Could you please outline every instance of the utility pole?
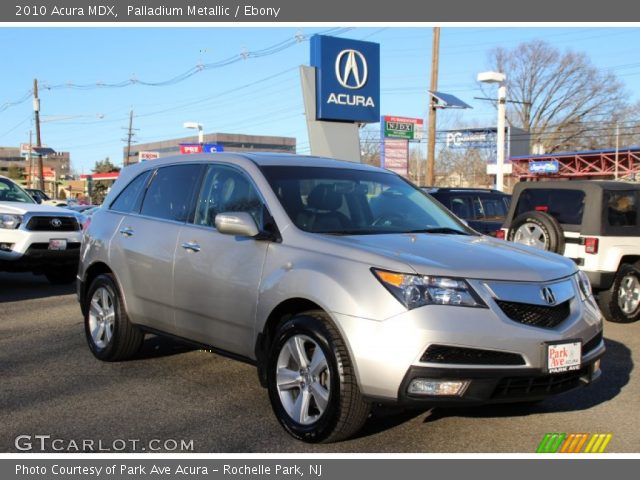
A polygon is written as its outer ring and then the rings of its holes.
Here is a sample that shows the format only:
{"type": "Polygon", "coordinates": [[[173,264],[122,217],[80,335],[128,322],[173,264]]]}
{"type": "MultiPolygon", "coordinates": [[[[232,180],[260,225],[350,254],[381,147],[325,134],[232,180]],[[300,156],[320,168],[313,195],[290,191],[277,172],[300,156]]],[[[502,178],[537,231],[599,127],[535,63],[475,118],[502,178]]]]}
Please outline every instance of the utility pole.
{"type": "Polygon", "coordinates": [[[29,176],[29,181],[28,183],[30,188],[34,188],[34,170],[32,152],[32,130],[30,130],[29,133],[29,147],[28,154],[29,176]]]}
{"type": "Polygon", "coordinates": [[[124,140],[127,144],[127,151],[126,156],[124,160],[123,165],[125,168],[129,164],[129,160],[131,151],[131,144],[133,136],[135,135],[133,127],[133,108],[130,111],[128,131],[127,136],[124,140]]]}
{"type": "MultiPolygon", "coordinates": [[[[40,121],[40,103],[38,95],[38,83],[37,79],[34,79],[33,94],[33,105],[35,118],[36,138],[36,147],[40,148],[42,146],[41,142],[40,121]]],[[[38,164],[39,186],[40,190],[44,191],[45,189],[44,181],[43,162],[42,154],[38,152],[38,164]]]]}
{"type": "MultiPolygon", "coordinates": [[[[437,101],[434,95],[430,95],[430,101],[428,123],[429,123],[426,176],[423,185],[426,186],[433,186],[435,182],[435,146],[436,124],[436,113],[437,101]]],[[[433,92],[437,91],[438,78],[439,58],[440,27],[433,27],[432,55],[431,76],[430,91],[433,92]]]]}

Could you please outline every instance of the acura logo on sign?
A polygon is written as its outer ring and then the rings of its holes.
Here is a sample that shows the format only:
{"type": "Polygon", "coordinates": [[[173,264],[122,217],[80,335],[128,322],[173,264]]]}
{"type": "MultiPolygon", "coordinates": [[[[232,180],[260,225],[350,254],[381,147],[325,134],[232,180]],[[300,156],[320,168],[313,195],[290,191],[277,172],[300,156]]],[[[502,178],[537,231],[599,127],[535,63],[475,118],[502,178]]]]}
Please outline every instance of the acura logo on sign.
{"type": "Polygon", "coordinates": [[[60,228],[62,225],[62,221],[58,218],[53,218],[50,222],[51,226],[55,228],[60,228]]]}
{"type": "Polygon", "coordinates": [[[336,77],[340,85],[345,88],[352,89],[360,89],[366,84],[368,75],[368,68],[366,60],[363,54],[357,50],[349,49],[341,51],[337,56],[335,66],[336,77]]]}
{"type": "Polygon", "coordinates": [[[547,287],[543,287],[541,291],[543,299],[545,300],[547,304],[552,305],[556,304],[556,299],[551,289],[547,287]]]}

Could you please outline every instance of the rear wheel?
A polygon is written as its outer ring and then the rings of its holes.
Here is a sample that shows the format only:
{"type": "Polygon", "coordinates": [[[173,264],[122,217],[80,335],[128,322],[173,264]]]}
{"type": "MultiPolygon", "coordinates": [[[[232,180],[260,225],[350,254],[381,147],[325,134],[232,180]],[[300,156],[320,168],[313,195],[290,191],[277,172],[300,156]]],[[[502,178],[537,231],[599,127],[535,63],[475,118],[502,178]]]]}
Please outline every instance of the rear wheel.
{"type": "Polygon", "coordinates": [[[565,242],[562,228],[554,217],[545,212],[531,211],[522,214],[515,218],[512,223],[508,240],[518,243],[561,254],[564,254],[565,242]]]}
{"type": "Polygon", "coordinates": [[[611,287],[599,294],[598,302],[604,316],[610,321],[618,323],[629,323],[637,321],[640,317],[640,270],[636,267],[630,264],[622,264],[618,271],[611,287]]]}
{"type": "Polygon", "coordinates": [[[308,442],[334,442],[350,437],[360,429],[368,417],[370,405],[362,399],[353,368],[345,344],[324,312],[315,311],[298,315],[283,323],[278,329],[268,360],[267,381],[271,403],[275,414],[282,425],[293,437],[308,442]]]}
{"type": "Polygon", "coordinates": [[[130,323],[125,311],[121,296],[112,276],[107,273],[96,277],[91,284],[85,298],[85,335],[90,349],[97,358],[104,361],[116,361],[129,359],[135,355],[141,347],[145,334],[137,327],[130,323]]]}

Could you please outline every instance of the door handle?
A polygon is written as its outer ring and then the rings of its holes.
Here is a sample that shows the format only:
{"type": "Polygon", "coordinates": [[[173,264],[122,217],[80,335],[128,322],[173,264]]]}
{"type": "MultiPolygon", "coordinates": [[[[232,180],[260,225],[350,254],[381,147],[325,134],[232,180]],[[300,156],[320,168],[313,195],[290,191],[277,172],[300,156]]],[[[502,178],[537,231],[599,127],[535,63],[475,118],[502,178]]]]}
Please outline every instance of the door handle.
{"type": "Polygon", "coordinates": [[[129,227],[125,227],[125,228],[120,229],[119,233],[127,237],[131,236],[134,234],[134,230],[133,229],[129,227]]]}
{"type": "Polygon", "coordinates": [[[181,245],[185,250],[189,250],[195,252],[199,252],[201,248],[200,245],[195,242],[186,242],[181,245]]]}

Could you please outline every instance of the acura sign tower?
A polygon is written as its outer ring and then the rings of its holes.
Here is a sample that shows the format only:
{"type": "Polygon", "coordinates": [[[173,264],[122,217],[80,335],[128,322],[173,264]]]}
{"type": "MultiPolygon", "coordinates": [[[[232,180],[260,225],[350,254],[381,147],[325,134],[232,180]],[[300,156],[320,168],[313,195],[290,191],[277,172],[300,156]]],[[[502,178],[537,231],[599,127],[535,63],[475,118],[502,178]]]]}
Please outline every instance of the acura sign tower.
{"type": "Polygon", "coordinates": [[[311,38],[311,67],[302,67],[301,72],[306,114],[312,154],[354,161],[360,161],[360,150],[358,129],[360,124],[378,122],[380,113],[379,101],[380,93],[380,60],[379,44],[334,37],[316,35],[311,38]]]}

